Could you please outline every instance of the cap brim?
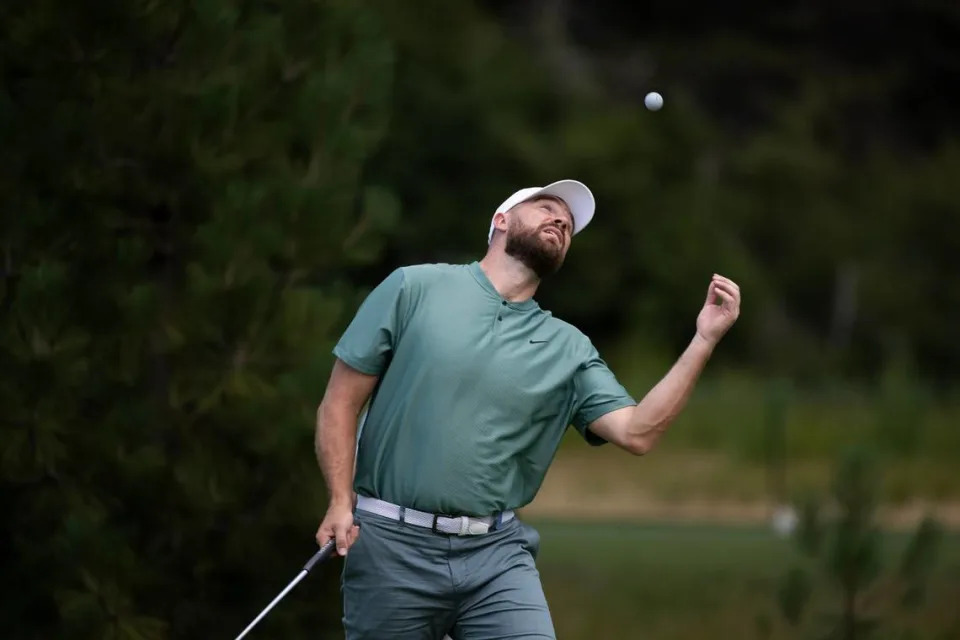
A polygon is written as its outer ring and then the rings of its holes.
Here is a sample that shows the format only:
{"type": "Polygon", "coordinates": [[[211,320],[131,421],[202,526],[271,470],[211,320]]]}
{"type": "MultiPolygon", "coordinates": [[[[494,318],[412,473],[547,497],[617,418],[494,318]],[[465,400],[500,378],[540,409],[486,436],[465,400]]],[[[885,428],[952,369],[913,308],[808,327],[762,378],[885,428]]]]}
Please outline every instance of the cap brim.
{"type": "Polygon", "coordinates": [[[567,205],[571,212],[574,222],[573,234],[579,233],[589,224],[595,214],[595,200],[591,191],[581,182],[574,180],[560,180],[544,187],[534,194],[526,199],[527,200],[544,195],[551,195],[562,199],[567,205]]]}
{"type": "MultiPolygon", "coordinates": [[[[544,187],[522,189],[509,198],[496,211],[503,212],[519,204],[544,195],[554,196],[564,201],[569,209],[573,218],[573,236],[584,229],[591,221],[595,212],[595,199],[589,188],[581,182],[569,179],[565,179],[550,184],[544,187]]],[[[488,242],[491,241],[494,228],[492,219],[488,235],[488,242]]]]}

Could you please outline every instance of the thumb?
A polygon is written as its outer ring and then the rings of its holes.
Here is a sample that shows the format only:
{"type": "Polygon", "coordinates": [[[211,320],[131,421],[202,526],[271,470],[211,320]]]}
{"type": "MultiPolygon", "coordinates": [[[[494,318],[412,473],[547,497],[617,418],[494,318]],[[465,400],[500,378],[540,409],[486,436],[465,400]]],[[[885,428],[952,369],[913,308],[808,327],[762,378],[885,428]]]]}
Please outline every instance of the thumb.
{"type": "Polygon", "coordinates": [[[714,283],[712,281],[708,287],[706,299],[704,305],[707,306],[711,305],[715,303],[717,299],[717,290],[714,283]]]}

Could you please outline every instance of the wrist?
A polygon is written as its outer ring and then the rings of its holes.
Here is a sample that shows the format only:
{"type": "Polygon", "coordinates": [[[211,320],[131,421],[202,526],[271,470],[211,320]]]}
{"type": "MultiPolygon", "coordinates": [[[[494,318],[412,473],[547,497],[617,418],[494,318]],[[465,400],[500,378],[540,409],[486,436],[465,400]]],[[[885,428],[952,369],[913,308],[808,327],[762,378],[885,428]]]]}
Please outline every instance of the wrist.
{"type": "Polygon", "coordinates": [[[709,339],[705,337],[697,330],[690,344],[690,348],[697,352],[707,356],[711,355],[717,343],[716,340],[709,339]]]}
{"type": "Polygon", "coordinates": [[[354,500],[353,491],[346,493],[338,493],[331,495],[328,504],[328,509],[348,509],[352,510],[354,505],[354,500]]]}

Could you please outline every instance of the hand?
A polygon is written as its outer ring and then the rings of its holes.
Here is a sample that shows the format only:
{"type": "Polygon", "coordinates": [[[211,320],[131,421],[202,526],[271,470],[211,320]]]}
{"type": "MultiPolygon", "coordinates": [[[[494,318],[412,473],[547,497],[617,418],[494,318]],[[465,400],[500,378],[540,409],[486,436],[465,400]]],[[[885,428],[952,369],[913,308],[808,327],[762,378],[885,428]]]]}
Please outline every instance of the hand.
{"type": "Polygon", "coordinates": [[[709,285],[705,303],[697,318],[697,335],[712,346],[718,342],[738,318],[740,309],[740,290],[737,284],[725,277],[714,274],[709,285]]]}
{"type": "Polygon", "coordinates": [[[331,504],[328,508],[325,516],[316,533],[316,540],[321,547],[332,538],[336,539],[337,553],[341,556],[346,556],[349,548],[356,540],[359,534],[359,527],[354,522],[352,506],[348,504],[341,505],[331,504]]]}

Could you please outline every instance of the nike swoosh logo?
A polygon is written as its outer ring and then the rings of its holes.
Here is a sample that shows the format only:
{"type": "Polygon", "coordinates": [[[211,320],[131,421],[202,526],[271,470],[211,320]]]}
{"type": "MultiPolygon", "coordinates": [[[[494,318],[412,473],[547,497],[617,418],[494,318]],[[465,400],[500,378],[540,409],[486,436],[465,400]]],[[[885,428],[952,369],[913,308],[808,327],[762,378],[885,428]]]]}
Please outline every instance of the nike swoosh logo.
{"type": "Polygon", "coordinates": [[[530,343],[533,344],[539,344],[549,342],[546,340],[530,340],[530,343]]]}

